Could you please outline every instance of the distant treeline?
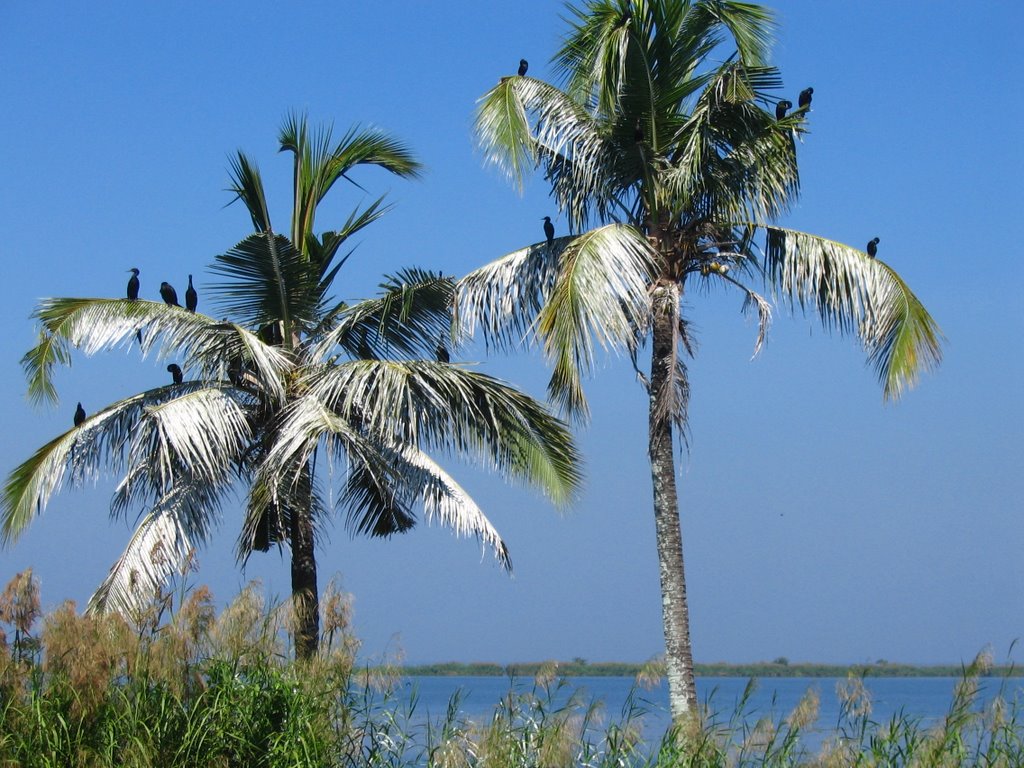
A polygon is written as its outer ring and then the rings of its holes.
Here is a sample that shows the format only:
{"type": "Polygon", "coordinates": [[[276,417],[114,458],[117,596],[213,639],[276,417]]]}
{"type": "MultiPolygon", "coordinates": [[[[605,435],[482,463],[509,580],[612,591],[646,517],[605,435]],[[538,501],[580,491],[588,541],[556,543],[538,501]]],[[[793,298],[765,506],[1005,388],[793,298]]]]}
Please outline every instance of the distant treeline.
{"type": "MultiPolygon", "coordinates": [[[[758,678],[781,677],[846,677],[850,675],[869,677],[961,677],[965,668],[960,665],[914,665],[881,661],[871,664],[846,665],[807,663],[791,663],[785,660],[744,664],[715,663],[695,665],[696,676],[705,677],[754,677],[758,678]]],[[[567,677],[596,676],[635,677],[641,674],[658,675],[661,671],[656,664],[644,664],[613,662],[589,663],[581,659],[565,662],[533,662],[504,665],[493,663],[467,663],[455,662],[404,666],[401,671],[407,676],[487,676],[534,677],[543,671],[567,677]]],[[[1024,670],[1013,666],[993,666],[984,674],[991,677],[1012,676],[1024,676],[1024,670]]]]}

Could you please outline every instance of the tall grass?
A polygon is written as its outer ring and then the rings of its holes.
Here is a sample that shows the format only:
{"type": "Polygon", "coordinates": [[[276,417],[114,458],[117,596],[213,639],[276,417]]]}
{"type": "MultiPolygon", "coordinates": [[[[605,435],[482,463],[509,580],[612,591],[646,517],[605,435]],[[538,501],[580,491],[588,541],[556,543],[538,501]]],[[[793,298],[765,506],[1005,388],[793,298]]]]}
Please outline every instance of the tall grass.
{"type": "Polygon", "coordinates": [[[322,601],[324,649],[314,662],[294,662],[288,640],[291,619],[287,604],[266,604],[256,587],[245,588],[218,616],[209,591],[202,587],[157,596],[149,610],[133,618],[80,616],[70,602],[42,617],[37,584],[29,571],[17,576],[0,596],[0,766],[304,766],[341,766],[348,768],[701,768],[708,766],[1024,766],[1020,701],[1005,688],[982,708],[978,682],[992,661],[984,655],[964,669],[945,717],[933,725],[901,713],[883,722],[873,721],[870,696],[861,679],[851,677],[839,686],[840,718],[828,735],[806,738],[818,717],[818,696],[812,690],[784,717],[756,717],[749,707],[755,681],[732,710],[720,713],[709,702],[693,720],[677,725],[652,744],[643,731],[648,705],[638,682],[621,711],[608,718],[601,703],[586,699],[551,667],[541,669],[529,685],[514,684],[487,718],[469,718],[456,692],[441,717],[421,715],[417,694],[402,691],[397,670],[384,665],[362,670],[355,663],[358,644],[351,631],[349,599],[332,585],[322,601]]]}

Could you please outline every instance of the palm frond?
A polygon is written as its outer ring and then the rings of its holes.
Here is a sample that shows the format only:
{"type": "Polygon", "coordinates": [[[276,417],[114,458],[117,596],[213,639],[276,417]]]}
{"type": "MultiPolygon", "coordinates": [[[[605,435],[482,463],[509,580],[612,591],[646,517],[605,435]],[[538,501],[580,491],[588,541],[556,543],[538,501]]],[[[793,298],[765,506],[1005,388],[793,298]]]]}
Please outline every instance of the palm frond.
{"type": "Polygon", "coordinates": [[[141,519],[124,551],[111,568],[107,576],[89,599],[86,612],[95,614],[118,613],[130,619],[137,618],[149,605],[173,576],[184,574],[193,556],[195,548],[206,541],[208,534],[208,516],[197,510],[197,501],[205,496],[204,483],[182,479],[141,519]]]}
{"type": "Polygon", "coordinates": [[[397,175],[410,178],[418,176],[422,167],[405,145],[378,129],[351,128],[338,142],[334,142],[331,127],[327,126],[310,131],[305,114],[292,113],[286,117],[279,134],[280,150],[292,152],[294,157],[293,168],[294,203],[291,236],[292,242],[302,246],[313,232],[316,212],[320,202],[339,178],[346,177],[347,172],[357,165],[369,164],[379,166],[397,175]]]}
{"type": "Polygon", "coordinates": [[[256,232],[261,233],[271,231],[271,223],[264,189],[260,172],[257,165],[242,152],[238,151],[235,157],[231,158],[229,171],[232,183],[228,190],[236,195],[231,202],[241,200],[248,210],[256,232]]]}
{"type": "Polygon", "coordinates": [[[105,467],[115,472],[127,464],[128,478],[136,483],[120,487],[114,499],[124,494],[125,500],[160,497],[181,480],[205,482],[214,491],[222,486],[247,439],[249,429],[245,413],[230,390],[218,388],[197,390],[175,398],[175,387],[160,387],[119,401],[92,415],[80,425],[42,446],[35,454],[12,471],[5,484],[0,505],[0,537],[5,544],[17,540],[35,516],[41,513],[66,481],[76,488],[98,477],[105,467]]]}
{"type": "Polygon", "coordinates": [[[658,256],[634,228],[624,225],[608,225],[583,234],[569,243],[560,255],[558,275],[537,316],[535,331],[553,368],[548,395],[570,414],[586,417],[587,409],[580,380],[592,370],[594,354],[598,346],[607,349],[628,350],[633,341],[635,328],[646,325],[650,307],[648,288],[655,273],[658,256]]]}
{"type": "Polygon", "coordinates": [[[333,367],[310,384],[309,395],[317,404],[305,403],[295,420],[296,430],[308,441],[335,428],[335,424],[361,423],[370,439],[389,445],[412,445],[435,448],[486,462],[502,474],[542,489],[557,505],[571,501],[580,481],[580,460],[567,427],[536,401],[495,379],[451,365],[420,361],[358,361],[333,367]]]}
{"type": "Polygon", "coordinates": [[[904,390],[913,387],[921,373],[935,368],[942,359],[942,334],[937,324],[895,271],[881,260],[870,258],[863,252],[840,243],[793,230],[776,227],[764,227],[766,234],[764,256],[767,277],[777,290],[802,309],[817,314],[826,328],[857,334],[868,353],[868,362],[876,371],[886,399],[897,399],[904,390]]]}
{"type": "Polygon", "coordinates": [[[386,275],[380,286],[381,294],[378,298],[362,300],[329,316],[334,327],[319,340],[312,355],[316,359],[324,359],[340,344],[352,358],[385,358],[405,355],[433,357],[435,347],[442,336],[450,336],[455,286],[451,278],[419,268],[405,268],[392,275],[386,275]]]}
{"type": "Polygon", "coordinates": [[[315,323],[320,300],[319,275],[309,268],[306,258],[286,237],[269,232],[249,235],[225,253],[217,255],[210,271],[227,279],[210,287],[216,292],[212,303],[220,311],[250,327],[258,327],[277,321],[285,323],[287,341],[292,331],[305,329],[315,323]]]}
{"type": "Polygon", "coordinates": [[[205,379],[216,379],[229,360],[242,359],[252,371],[259,388],[271,399],[279,400],[284,398],[283,381],[285,372],[293,366],[290,358],[283,352],[260,342],[258,338],[239,326],[158,302],[84,298],[57,298],[42,300],[32,316],[41,324],[40,342],[22,358],[22,365],[28,379],[30,398],[56,401],[53,373],[55,364],[71,365],[71,352],[76,349],[88,356],[132,344],[139,328],[145,328],[144,354],[155,348],[160,359],[172,358],[183,362],[183,368],[196,371],[205,379]]]}

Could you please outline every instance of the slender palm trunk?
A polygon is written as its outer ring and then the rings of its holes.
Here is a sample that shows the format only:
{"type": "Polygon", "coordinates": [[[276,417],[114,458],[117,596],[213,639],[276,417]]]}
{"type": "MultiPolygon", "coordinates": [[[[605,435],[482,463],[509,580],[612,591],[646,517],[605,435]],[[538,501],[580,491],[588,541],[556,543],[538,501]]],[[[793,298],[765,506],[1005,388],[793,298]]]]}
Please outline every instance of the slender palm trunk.
{"type": "Polygon", "coordinates": [[[670,712],[676,722],[696,711],[696,693],[689,629],[689,620],[683,560],[681,528],[675,479],[675,466],[670,403],[675,394],[673,381],[677,346],[676,335],[679,307],[679,287],[672,282],[656,286],[652,298],[653,319],[649,430],[649,450],[654,496],[654,507],[662,598],[663,622],[666,646],[666,673],[669,685],[670,712]]]}
{"type": "MultiPolygon", "coordinates": [[[[291,576],[294,619],[294,639],[296,659],[310,659],[317,653],[319,637],[319,606],[316,563],[314,549],[314,535],[311,508],[309,504],[291,511],[291,576]]],[[[304,473],[304,480],[308,480],[308,474],[304,473]]]]}

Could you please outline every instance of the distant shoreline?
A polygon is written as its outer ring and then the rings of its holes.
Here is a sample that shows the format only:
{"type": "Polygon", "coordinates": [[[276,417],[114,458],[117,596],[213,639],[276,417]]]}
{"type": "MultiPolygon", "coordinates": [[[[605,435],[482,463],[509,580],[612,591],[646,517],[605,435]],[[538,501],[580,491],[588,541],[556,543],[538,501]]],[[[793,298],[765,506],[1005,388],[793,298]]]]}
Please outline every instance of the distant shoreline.
{"type": "MultiPolygon", "coordinates": [[[[716,663],[694,665],[697,677],[744,677],[748,678],[797,677],[927,677],[962,677],[966,669],[966,665],[918,665],[886,662],[853,665],[784,662],[777,661],[745,664],[716,663]]],[[[610,662],[589,662],[575,660],[567,662],[529,662],[504,665],[484,662],[465,663],[459,662],[403,666],[399,669],[405,676],[428,677],[432,676],[503,677],[535,677],[542,671],[566,677],[636,677],[640,675],[659,677],[662,672],[656,664],[645,664],[610,662]]],[[[1024,677],[1024,668],[1003,665],[991,667],[983,673],[984,677],[1024,677]]]]}

